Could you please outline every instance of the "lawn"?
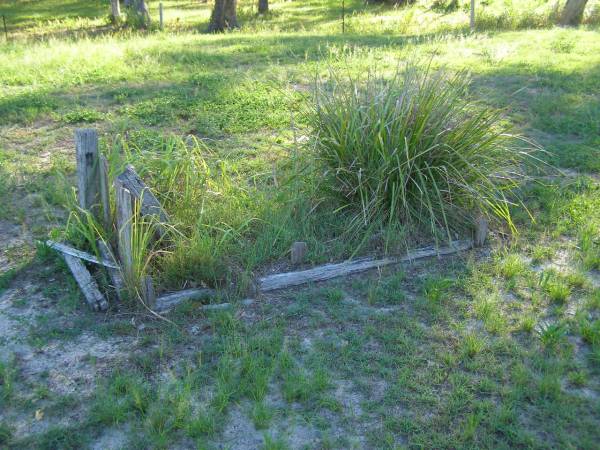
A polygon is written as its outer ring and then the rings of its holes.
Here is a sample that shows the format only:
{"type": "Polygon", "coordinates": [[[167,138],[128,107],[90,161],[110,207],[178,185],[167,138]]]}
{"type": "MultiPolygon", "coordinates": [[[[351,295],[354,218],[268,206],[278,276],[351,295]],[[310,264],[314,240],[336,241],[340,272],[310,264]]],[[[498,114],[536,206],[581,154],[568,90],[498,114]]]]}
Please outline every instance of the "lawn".
{"type": "MultiPolygon", "coordinates": [[[[245,0],[239,4],[240,30],[216,35],[204,34],[212,5],[195,1],[165,1],[166,30],[114,30],[108,21],[108,1],[13,0],[0,4],[0,15],[6,15],[9,41],[0,41],[0,405],[0,448],[341,448],[595,448],[600,440],[600,172],[600,62],[599,3],[591,0],[581,28],[555,28],[553,1],[491,1],[478,10],[476,33],[468,30],[468,9],[445,10],[426,0],[404,9],[346,1],[345,34],[341,33],[341,3],[324,0],[273,1],[268,16],[256,16],[256,5],[245,0]],[[252,281],[261,274],[289,269],[289,248],[295,240],[308,242],[308,266],[364,255],[398,254],[433,239],[421,229],[387,229],[381,224],[349,234],[350,217],[322,193],[322,174],[314,169],[310,109],[315,82],[335,72],[360,77],[373,70],[386,77],[408,61],[453,73],[468,71],[472,80],[465,97],[477,107],[501,109],[503,122],[542,148],[543,171],[531,171],[518,192],[524,206],[511,208],[518,234],[495,226],[486,247],[451,257],[426,260],[296,289],[257,295],[252,281]],[[130,162],[156,193],[177,230],[167,251],[150,251],[150,271],[160,292],[192,286],[214,286],[230,310],[206,312],[197,302],[186,303],[160,321],[130,303],[116,304],[105,314],[88,311],[63,261],[42,243],[49,236],[91,250],[77,221],[73,130],[80,127],[97,128],[112,176],[130,162]]],[[[150,12],[156,18],[158,2],[151,1],[150,12]]]]}

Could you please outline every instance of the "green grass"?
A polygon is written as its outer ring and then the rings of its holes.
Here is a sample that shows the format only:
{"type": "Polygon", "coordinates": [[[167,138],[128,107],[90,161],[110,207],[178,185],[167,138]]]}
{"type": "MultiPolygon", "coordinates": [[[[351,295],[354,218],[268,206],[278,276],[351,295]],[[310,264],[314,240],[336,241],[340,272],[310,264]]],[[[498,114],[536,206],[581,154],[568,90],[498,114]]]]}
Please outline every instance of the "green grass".
{"type": "MultiPolygon", "coordinates": [[[[511,216],[519,232],[508,240],[504,229],[496,227],[488,249],[457,259],[435,260],[269,297],[251,308],[207,314],[190,303],[168,316],[177,326],[136,316],[134,325],[126,307],[101,319],[86,311],[63,264],[43,246],[17,245],[2,254],[17,272],[0,275],[0,292],[14,319],[42,303],[47,313],[33,320],[21,319],[23,343],[43,352],[77,342],[83,336],[127,342],[129,353],[108,362],[90,355],[77,365],[93,367],[89,396],[62,397],[53,392],[54,373],[30,374],[27,360],[4,359],[0,367],[0,448],[81,448],[101,442],[106,431],[127,430],[124,446],[133,448],[216,447],[231,443],[231,426],[242,424],[260,448],[287,448],[298,444],[324,448],[594,448],[600,439],[597,393],[600,385],[599,293],[596,285],[600,221],[599,130],[600,41],[590,5],[585,26],[574,30],[552,27],[552,1],[492,2],[479,8],[477,33],[469,34],[466,1],[450,12],[424,1],[403,9],[347,1],[346,34],[341,34],[339,1],[272,2],[269,16],[257,17],[250,2],[240,2],[241,30],[220,35],[204,35],[211,5],[165,0],[167,30],[142,33],[107,29],[108,2],[4,1],[0,14],[6,14],[11,41],[0,45],[0,230],[25,230],[36,239],[69,237],[76,245],[92,249],[93,225],[84,218],[72,234],[63,234],[74,199],[73,127],[96,126],[113,175],[128,162],[133,164],[166,208],[177,231],[160,253],[152,252],[148,268],[160,289],[177,289],[192,282],[230,288],[233,302],[265,267],[286,262],[292,241],[308,242],[308,263],[336,261],[351,255],[406,251],[407,242],[427,240],[400,227],[377,229],[351,240],[345,232],[351,217],[335,210],[335,202],[321,195],[322,173],[312,171],[311,129],[301,112],[310,102],[314,78],[329,82],[329,69],[355,77],[373,68],[389,80],[400,61],[421,59],[448,73],[471,72],[468,101],[501,112],[503,121],[547,150],[546,161],[569,171],[566,175],[553,171],[519,189],[518,196],[531,214],[511,206],[511,216]],[[41,407],[45,412],[44,430],[36,431],[20,422],[41,407]],[[32,296],[19,292],[24,281],[35,286],[32,296]]],[[[149,2],[154,17],[159,2],[149,2]]]]}

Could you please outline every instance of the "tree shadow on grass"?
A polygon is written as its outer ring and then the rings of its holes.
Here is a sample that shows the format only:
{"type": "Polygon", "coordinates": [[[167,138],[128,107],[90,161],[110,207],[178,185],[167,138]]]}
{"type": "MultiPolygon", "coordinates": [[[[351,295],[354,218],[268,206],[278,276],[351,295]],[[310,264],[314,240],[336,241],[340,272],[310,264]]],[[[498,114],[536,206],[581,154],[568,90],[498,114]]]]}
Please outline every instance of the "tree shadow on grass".
{"type": "Polygon", "coordinates": [[[600,84],[600,65],[591,65],[582,70],[568,72],[556,70],[551,67],[532,71],[530,67],[520,64],[505,64],[483,74],[475,74],[473,82],[473,96],[495,107],[505,109],[509,118],[518,125],[527,136],[534,138],[549,154],[549,161],[559,166],[594,172],[600,171],[600,97],[596,89],[600,84]]]}

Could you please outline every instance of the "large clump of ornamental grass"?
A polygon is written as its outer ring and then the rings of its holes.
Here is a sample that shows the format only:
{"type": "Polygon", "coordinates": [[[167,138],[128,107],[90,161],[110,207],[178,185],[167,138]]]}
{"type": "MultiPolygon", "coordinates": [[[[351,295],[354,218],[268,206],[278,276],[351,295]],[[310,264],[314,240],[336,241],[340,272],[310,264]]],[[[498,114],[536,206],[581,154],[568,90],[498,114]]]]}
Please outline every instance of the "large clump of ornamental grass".
{"type": "Polygon", "coordinates": [[[480,215],[503,222],[510,230],[515,230],[510,211],[514,188],[518,185],[524,161],[532,159],[525,140],[511,134],[501,112],[469,102],[466,98],[469,77],[466,73],[451,74],[410,64],[403,70],[398,69],[391,78],[371,74],[357,79],[332,71],[328,81],[317,80],[314,106],[308,115],[313,131],[317,158],[325,167],[330,180],[326,184],[342,203],[342,208],[352,212],[354,230],[376,223],[418,227],[432,233],[437,238],[466,232],[480,215]]]}

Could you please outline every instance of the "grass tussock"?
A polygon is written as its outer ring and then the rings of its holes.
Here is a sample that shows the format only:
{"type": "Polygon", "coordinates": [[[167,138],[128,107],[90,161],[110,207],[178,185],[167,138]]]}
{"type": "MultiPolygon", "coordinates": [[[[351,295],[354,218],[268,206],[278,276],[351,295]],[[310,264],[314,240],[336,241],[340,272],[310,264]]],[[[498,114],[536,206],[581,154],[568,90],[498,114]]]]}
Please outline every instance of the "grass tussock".
{"type": "Polygon", "coordinates": [[[476,105],[467,99],[469,76],[463,72],[452,74],[408,64],[404,70],[397,69],[390,78],[371,73],[363,78],[354,78],[333,70],[330,79],[317,81],[315,103],[309,114],[309,122],[314,132],[314,144],[317,157],[326,169],[330,182],[330,192],[340,200],[342,208],[354,211],[354,227],[362,227],[378,221],[390,224],[396,223],[416,227],[426,227],[435,237],[444,232],[448,237],[469,227],[475,217],[482,214],[502,222],[514,231],[510,208],[514,201],[514,189],[519,185],[522,164],[530,159],[531,145],[522,138],[512,134],[500,111],[476,105]]]}

